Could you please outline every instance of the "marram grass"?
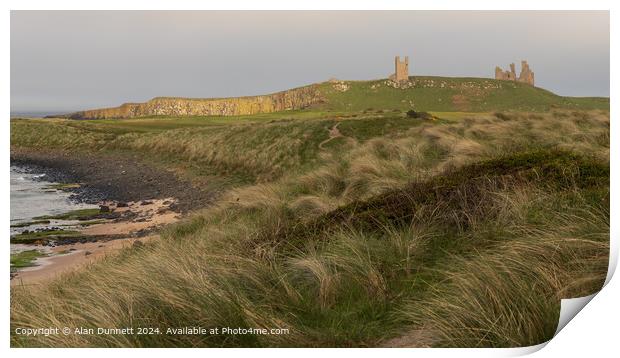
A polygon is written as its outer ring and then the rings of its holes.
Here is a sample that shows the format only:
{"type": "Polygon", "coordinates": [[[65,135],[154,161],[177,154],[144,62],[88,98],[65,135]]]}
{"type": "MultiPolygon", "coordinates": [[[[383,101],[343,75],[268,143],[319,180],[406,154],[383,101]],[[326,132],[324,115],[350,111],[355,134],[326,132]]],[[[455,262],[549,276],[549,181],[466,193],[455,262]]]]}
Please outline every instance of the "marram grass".
{"type": "MultiPolygon", "coordinates": [[[[191,326],[216,327],[287,328],[288,335],[120,335],[11,337],[11,346],[114,347],[176,346],[191,347],[290,347],[445,346],[510,347],[537,344],[551,338],[556,328],[560,299],[591,294],[600,288],[606,276],[609,242],[609,115],[598,112],[552,112],[544,114],[489,114],[396,126],[389,131],[351,119],[341,132],[356,140],[343,147],[316,149],[334,123],[332,118],[313,119],[305,131],[294,121],[259,122],[255,131],[218,124],[216,132],[169,129],[169,136],[156,133],[131,134],[136,141],[120,141],[125,136],[106,132],[73,140],[65,122],[37,123],[52,136],[36,145],[77,149],[89,140],[92,148],[112,153],[120,146],[136,153],[173,152],[166,160],[194,162],[223,172],[248,169],[253,182],[227,188],[216,204],[163,231],[162,239],[131,249],[44,285],[11,288],[11,327],[108,327],[141,326],[167,328],[191,326]],[[255,149],[271,153],[270,164],[246,162],[247,158],[235,151],[255,149]],[[285,170],[271,171],[278,162],[285,170]]],[[[25,148],[34,145],[25,123],[13,121],[12,146],[25,148]]]]}

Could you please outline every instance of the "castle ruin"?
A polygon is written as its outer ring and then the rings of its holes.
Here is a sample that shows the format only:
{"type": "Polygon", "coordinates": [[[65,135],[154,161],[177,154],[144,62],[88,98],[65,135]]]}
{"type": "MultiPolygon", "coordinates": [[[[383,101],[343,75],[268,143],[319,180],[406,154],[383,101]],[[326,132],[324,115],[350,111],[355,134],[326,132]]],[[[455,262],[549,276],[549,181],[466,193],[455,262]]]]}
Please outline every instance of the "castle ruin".
{"type": "Polygon", "coordinates": [[[399,83],[402,82],[409,82],[409,73],[408,68],[409,62],[409,58],[410,57],[406,56],[404,62],[401,62],[399,56],[395,56],[395,73],[389,77],[392,80],[399,83]]]}
{"type": "Polygon", "coordinates": [[[521,63],[521,72],[517,78],[514,62],[510,64],[510,71],[506,71],[502,70],[499,66],[496,66],[495,71],[495,79],[500,80],[504,80],[522,82],[534,86],[534,72],[532,72],[526,60],[522,60],[521,63]]]}

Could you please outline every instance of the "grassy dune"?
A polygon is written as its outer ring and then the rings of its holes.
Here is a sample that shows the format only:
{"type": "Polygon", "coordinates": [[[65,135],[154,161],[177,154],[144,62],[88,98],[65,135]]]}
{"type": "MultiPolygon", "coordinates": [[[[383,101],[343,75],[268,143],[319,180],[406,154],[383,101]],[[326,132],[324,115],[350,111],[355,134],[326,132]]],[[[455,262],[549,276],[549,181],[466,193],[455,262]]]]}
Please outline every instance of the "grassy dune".
{"type": "Polygon", "coordinates": [[[292,114],[292,118],[239,118],[222,124],[217,118],[202,118],[201,126],[193,120],[151,119],[145,122],[12,121],[11,140],[15,148],[83,150],[117,153],[130,152],[145,158],[160,157],[159,163],[181,167],[180,175],[238,176],[246,179],[228,187],[218,202],[163,232],[162,239],[120,253],[78,272],[37,287],[13,287],[11,293],[11,327],[79,326],[88,327],[160,327],[164,335],[120,335],[11,337],[12,346],[461,346],[502,347],[532,345],[550,339],[556,329],[560,298],[588,295],[601,287],[607,271],[609,243],[609,113],[605,111],[553,111],[546,113],[485,113],[438,115],[440,121],[411,120],[396,112],[373,112],[292,114]],[[218,327],[287,328],[288,335],[168,335],[166,329],[189,326],[218,327]],[[337,123],[341,135],[320,146],[337,123]],[[294,121],[296,115],[308,116],[294,121]]]}
{"type": "Polygon", "coordinates": [[[299,172],[315,166],[321,161],[319,143],[329,138],[328,130],[338,122],[345,128],[345,134],[357,139],[367,139],[371,137],[385,135],[419,125],[421,122],[408,119],[401,113],[358,113],[289,112],[285,113],[240,117],[157,118],[143,119],[82,121],[62,120],[12,120],[11,139],[15,147],[39,149],[77,150],[113,153],[126,152],[142,155],[146,160],[158,160],[163,166],[180,165],[185,169],[196,171],[197,175],[213,174],[240,179],[244,182],[262,182],[274,179],[291,170],[299,172]]]}

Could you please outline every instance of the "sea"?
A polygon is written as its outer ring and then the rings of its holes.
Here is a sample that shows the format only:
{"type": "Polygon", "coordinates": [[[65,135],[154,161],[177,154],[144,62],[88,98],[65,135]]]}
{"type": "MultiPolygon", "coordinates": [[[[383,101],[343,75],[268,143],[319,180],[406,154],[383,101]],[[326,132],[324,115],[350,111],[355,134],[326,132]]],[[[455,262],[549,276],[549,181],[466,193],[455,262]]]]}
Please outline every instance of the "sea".
{"type": "MultiPolygon", "coordinates": [[[[16,166],[10,166],[10,214],[11,236],[18,234],[26,230],[30,231],[61,224],[67,224],[66,221],[56,221],[52,220],[49,224],[35,224],[23,226],[19,225],[34,221],[36,217],[48,215],[59,215],[73,210],[98,207],[96,205],[86,204],[77,202],[71,199],[72,193],[52,188],[51,186],[56,183],[46,180],[46,174],[33,172],[28,168],[16,166]]],[[[27,245],[17,245],[11,244],[11,252],[18,252],[27,249],[27,245]]]]}
{"type": "Polygon", "coordinates": [[[10,117],[13,118],[42,118],[46,116],[53,115],[59,115],[61,114],[75,112],[73,111],[11,111],[10,113],[10,117]]]}

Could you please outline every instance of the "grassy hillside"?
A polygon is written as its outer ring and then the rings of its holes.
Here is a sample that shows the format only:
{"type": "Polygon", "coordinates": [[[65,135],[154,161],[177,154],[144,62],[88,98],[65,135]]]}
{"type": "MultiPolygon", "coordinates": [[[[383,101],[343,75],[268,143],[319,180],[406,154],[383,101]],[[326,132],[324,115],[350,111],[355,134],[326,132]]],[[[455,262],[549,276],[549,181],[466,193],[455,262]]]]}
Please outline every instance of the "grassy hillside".
{"type": "Polygon", "coordinates": [[[344,110],[359,111],[367,109],[397,109],[406,111],[412,108],[425,111],[454,111],[477,112],[500,111],[526,111],[541,112],[556,108],[579,109],[583,110],[594,109],[609,109],[609,98],[586,98],[564,97],[556,95],[544,89],[517,82],[480,78],[467,78],[416,76],[411,78],[413,86],[405,89],[395,88],[388,86],[386,80],[368,81],[348,81],[344,82],[350,87],[345,91],[339,91],[337,85],[328,82],[321,84],[320,90],[326,96],[327,100],[325,107],[334,110],[344,110]]]}
{"type": "MultiPolygon", "coordinates": [[[[16,120],[11,121],[11,147],[40,150],[93,151],[108,155],[130,153],[198,180],[205,176],[243,179],[225,182],[225,192],[216,203],[163,232],[162,239],[127,249],[84,270],[37,287],[13,287],[11,293],[11,328],[58,326],[110,327],[145,326],[165,328],[192,326],[215,327],[286,328],[287,335],[120,335],[11,337],[12,346],[527,346],[548,340],[556,330],[560,298],[588,295],[601,287],[606,274],[609,243],[609,111],[551,111],[547,113],[435,113],[441,119],[434,121],[412,119],[361,101],[355,105],[375,109],[364,112],[298,111],[247,117],[158,118],[116,121],[16,120]]],[[[353,101],[365,85],[333,96],[353,101]]]]}
{"type": "Polygon", "coordinates": [[[412,109],[420,111],[463,112],[519,111],[545,112],[553,109],[590,110],[594,109],[609,110],[609,98],[595,97],[562,97],[543,89],[517,82],[480,78],[413,76],[406,88],[394,88],[393,83],[384,79],[371,81],[339,81],[335,80],[288,90],[269,95],[250,97],[216,98],[178,98],[174,97],[156,98],[144,103],[127,104],[113,108],[89,110],[65,115],[66,118],[81,119],[108,119],[150,117],[158,115],[194,117],[216,115],[238,119],[242,115],[268,115],[272,113],[305,110],[312,112],[318,111],[360,112],[372,110],[392,111],[396,110],[405,111],[412,109]]]}
{"type": "Polygon", "coordinates": [[[322,161],[321,153],[333,152],[346,143],[361,141],[378,136],[401,135],[404,130],[424,124],[419,120],[413,120],[400,113],[356,113],[309,111],[294,111],[250,116],[224,117],[218,116],[207,117],[149,118],[114,120],[93,120],[89,121],[13,119],[11,125],[11,140],[13,146],[41,150],[47,149],[92,151],[116,154],[124,152],[142,156],[145,160],[156,161],[163,166],[178,166],[197,171],[197,175],[212,174],[240,179],[246,182],[264,182],[280,177],[287,171],[300,172],[316,166],[322,161]],[[321,150],[319,143],[329,140],[329,131],[337,122],[344,137],[329,143],[321,150]]]}

